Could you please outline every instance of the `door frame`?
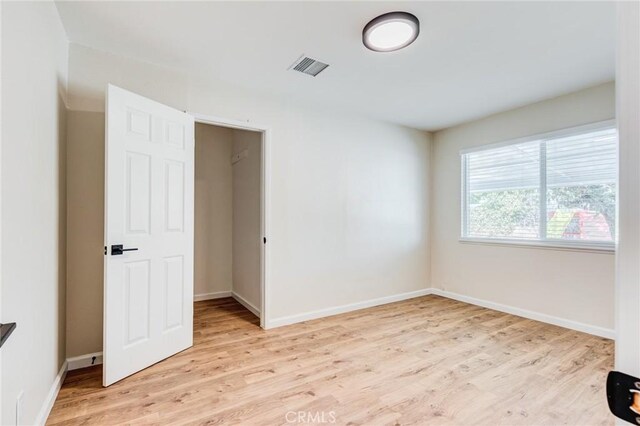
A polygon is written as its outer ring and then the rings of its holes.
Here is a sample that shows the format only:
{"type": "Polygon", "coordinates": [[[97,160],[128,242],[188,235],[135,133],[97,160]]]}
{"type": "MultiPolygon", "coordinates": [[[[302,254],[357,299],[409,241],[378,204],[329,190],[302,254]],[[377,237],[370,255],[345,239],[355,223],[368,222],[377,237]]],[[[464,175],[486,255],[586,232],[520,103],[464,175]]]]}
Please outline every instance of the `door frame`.
{"type": "Polygon", "coordinates": [[[235,129],[259,132],[261,133],[261,166],[262,170],[261,177],[261,198],[260,202],[261,208],[261,232],[262,238],[266,239],[266,243],[261,244],[261,274],[260,293],[261,297],[260,308],[260,327],[267,330],[268,318],[268,301],[270,277],[270,250],[266,250],[270,243],[271,195],[271,158],[270,154],[271,132],[270,127],[250,122],[197,113],[186,111],[186,113],[194,117],[195,123],[212,125],[235,129]]]}

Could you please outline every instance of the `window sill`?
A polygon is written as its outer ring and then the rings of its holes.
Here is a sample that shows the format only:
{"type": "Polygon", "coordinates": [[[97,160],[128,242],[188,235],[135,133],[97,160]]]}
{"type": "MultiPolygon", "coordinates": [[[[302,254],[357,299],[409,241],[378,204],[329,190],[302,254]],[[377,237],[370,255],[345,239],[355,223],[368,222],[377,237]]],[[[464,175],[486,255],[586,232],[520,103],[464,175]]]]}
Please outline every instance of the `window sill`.
{"type": "Polygon", "coordinates": [[[545,249],[553,250],[568,251],[585,252],[605,254],[615,254],[615,244],[582,243],[574,244],[564,242],[544,241],[529,241],[519,240],[470,238],[466,237],[458,239],[460,243],[511,247],[522,248],[545,249]]]}

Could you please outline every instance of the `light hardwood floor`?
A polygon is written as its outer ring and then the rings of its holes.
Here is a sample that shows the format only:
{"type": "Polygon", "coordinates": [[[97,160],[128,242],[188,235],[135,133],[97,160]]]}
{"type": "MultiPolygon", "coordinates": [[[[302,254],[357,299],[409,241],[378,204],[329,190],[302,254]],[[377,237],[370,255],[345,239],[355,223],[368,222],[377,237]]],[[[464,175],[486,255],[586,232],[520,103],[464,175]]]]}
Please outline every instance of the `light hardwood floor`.
{"type": "Polygon", "coordinates": [[[266,331],[259,328],[257,319],[231,298],[195,303],[195,346],[107,388],[101,387],[101,366],[69,372],[48,420],[47,424],[234,424],[259,425],[293,424],[286,420],[324,420],[326,425],[335,419],[335,424],[503,425],[590,425],[613,424],[613,417],[608,414],[604,389],[606,373],[613,367],[613,341],[435,296],[428,296],[266,331]]]}

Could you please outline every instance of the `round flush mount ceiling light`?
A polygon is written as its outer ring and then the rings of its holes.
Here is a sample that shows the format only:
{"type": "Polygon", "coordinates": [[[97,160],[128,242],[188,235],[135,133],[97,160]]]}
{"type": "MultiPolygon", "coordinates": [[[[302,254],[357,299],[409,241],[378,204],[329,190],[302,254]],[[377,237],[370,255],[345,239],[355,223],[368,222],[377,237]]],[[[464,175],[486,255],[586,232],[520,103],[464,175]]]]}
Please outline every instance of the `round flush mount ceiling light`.
{"type": "Polygon", "coordinates": [[[401,49],[409,45],[415,41],[419,34],[419,20],[412,14],[405,12],[391,12],[379,16],[370,21],[363,29],[363,42],[366,47],[371,50],[381,52],[388,52],[401,49]]]}

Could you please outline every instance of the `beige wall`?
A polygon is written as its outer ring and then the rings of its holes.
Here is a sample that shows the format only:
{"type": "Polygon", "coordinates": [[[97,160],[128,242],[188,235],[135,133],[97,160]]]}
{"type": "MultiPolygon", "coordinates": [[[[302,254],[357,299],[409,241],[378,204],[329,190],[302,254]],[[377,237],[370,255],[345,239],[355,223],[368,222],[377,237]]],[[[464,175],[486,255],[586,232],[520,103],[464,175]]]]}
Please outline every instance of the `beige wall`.
{"type": "Polygon", "coordinates": [[[458,239],[460,235],[460,166],[459,151],[463,149],[614,118],[614,83],[610,83],[492,116],[448,129],[436,133],[433,147],[432,274],[431,282],[434,287],[467,296],[608,329],[613,329],[614,313],[614,255],[583,252],[460,243],[458,239]]]}
{"type": "Polygon", "coordinates": [[[261,214],[260,210],[261,194],[261,144],[262,134],[257,132],[233,130],[233,153],[237,154],[247,150],[248,156],[242,159],[233,165],[233,291],[257,310],[261,311],[261,296],[260,292],[261,276],[261,214]]]}
{"type": "Polygon", "coordinates": [[[104,145],[105,123],[103,113],[76,111],[70,110],[68,114],[67,179],[68,211],[67,284],[67,358],[102,350],[104,231],[104,145]]]}
{"type": "Polygon", "coordinates": [[[67,41],[54,4],[50,2],[3,3],[2,8],[2,178],[2,252],[1,261],[2,305],[0,322],[17,322],[17,329],[2,348],[1,375],[2,414],[0,424],[16,424],[16,397],[24,391],[21,424],[31,424],[40,421],[45,400],[65,359],[65,249],[66,201],[65,176],[67,53],[67,41]]]}
{"type": "Polygon", "coordinates": [[[195,213],[194,292],[196,296],[231,291],[232,283],[232,186],[233,173],[231,163],[233,140],[233,129],[197,123],[195,133],[195,213]]]}
{"type": "MultiPolygon", "coordinates": [[[[317,110],[285,102],[271,102],[251,93],[202,77],[183,74],[177,71],[71,44],[69,89],[70,109],[104,111],[104,89],[109,82],[180,109],[267,125],[272,129],[271,160],[271,224],[268,247],[271,258],[270,281],[267,315],[272,319],[423,289],[429,287],[429,262],[428,205],[430,144],[428,136],[423,132],[336,111],[317,110]]],[[[103,179],[101,170],[88,171],[87,180],[103,179]]],[[[83,341],[85,335],[101,331],[95,328],[68,338],[83,341]]],[[[102,216],[91,218],[98,227],[102,222],[102,216]]],[[[86,348],[86,353],[97,348],[86,348]]]]}

